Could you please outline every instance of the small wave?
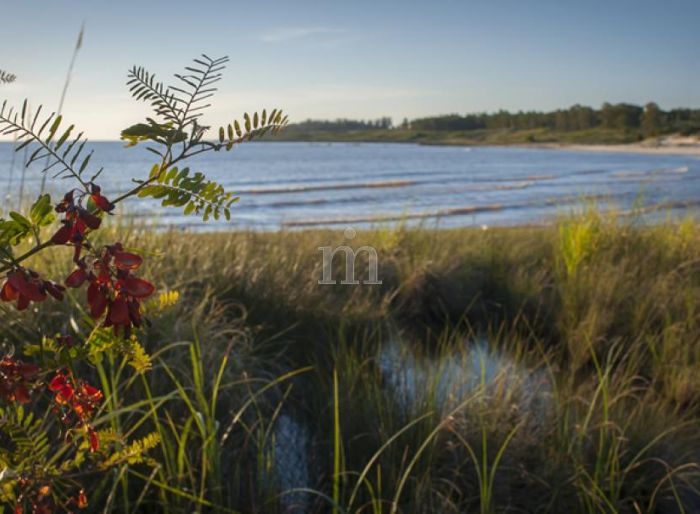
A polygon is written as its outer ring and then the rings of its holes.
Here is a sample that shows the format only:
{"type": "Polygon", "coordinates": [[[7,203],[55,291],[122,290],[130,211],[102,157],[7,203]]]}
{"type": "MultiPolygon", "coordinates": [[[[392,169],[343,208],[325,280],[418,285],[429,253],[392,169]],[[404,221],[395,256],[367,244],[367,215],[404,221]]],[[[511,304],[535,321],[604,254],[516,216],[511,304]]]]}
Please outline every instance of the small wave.
{"type": "Polygon", "coordinates": [[[393,188],[413,186],[419,183],[419,181],[409,180],[396,180],[394,181],[368,182],[360,183],[340,183],[325,185],[314,185],[294,187],[272,188],[267,188],[240,190],[238,194],[249,194],[253,195],[293,193],[304,192],[333,190],[356,189],[385,188],[393,188]]]}
{"type": "Polygon", "coordinates": [[[569,174],[572,175],[583,175],[602,174],[606,173],[610,170],[606,169],[588,169],[590,170],[585,170],[575,171],[569,174]]]}
{"type": "Polygon", "coordinates": [[[689,166],[680,166],[682,167],[670,168],[662,168],[645,171],[628,170],[613,172],[611,176],[622,178],[655,178],[661,175],[678,174],[686,174],[689,170],[689,166]]]}
{"type": "Polygon", "coordinates": [[[683,174],[688,172],[690,167],[686,166],[680,166],[682,167],[672,168],[661,170],[666,173],[672,173],[683,174]]]}
{"type": "Polygon", "coordinates": [[[505,190],[524,189],[535,185],[536,181],[534,180],[529,180],[525,181],[518,182],[508,185],[496,186],[490,189],[494,190],[505,190]]]}
{"type": "Polygon", "coordinates": [[[559,178],[557,175],[553,175],[549,174],[551,175],[535,175],[526,177],[523,179],[530,181],[536,181],[553,180],[559,178]]]}
{"type": "Polygon", "coordinates": [[[569,195],[529,201],[517,202],[506,204],[499,203],[451,208],[432,211],[426,211],[411,213],[392,213],[363,216],[351,216],[338,218],[324,219],[319,218],[283,221],[281,226],[292,227],[334,225],[360,223],[375,223],[410,220],[415,219],[440,218],[445,217],[471,215],[487,212],[499,211],[509,209],[520,209],[530,207],[539,207],[563,205],[579,202],[587,202],[626,196],[626,193],[612,195],[606,194],[598,194],[578,196],[569,195]]]}
{"type": "Polygon", "coordinates": [[[283,221],[282,226],[293,227],[346,224],[359,223],[375,223],[413,219],[435,218],[479,213],[480,212],[502,210],[507,206],[501,204],[492,204],[480,206],[471,206],[433,211],[413,213],[383,214],[368,216],[354,216],[331,219],[314,219],[283,221]]]}
{"type": "Polygon", "coordinates": [[[559,178],[557,175],[531,175],[523,177],[522,176],[516,177],[495,177],[497,178],[489,177],[482,177],[471,179],[475,182],[480,182],[478,183],[487,182],[493,182],[497,183],[510,182],[524,182],[522,181],[534,182],[552,180],[559,178]]]}
{"type": "Polygon", "coordinates": [[[484,192],[508,190],[515,190],[524,189],[536,185],[536,181],[520,181],[509,184],[499,183],[480,183],[465,185],[443,186],[436,188],[428,188],[427,191],[432,192],[447,192],[451,193],[460,192],[484,192]]]}
{"type": "Polygon", "coordinates": [[[305,206],[322,205],[330,203],[339,203],[339,200],[319,199],[314,199],[312,200],[287,201],[273,202],[258,206],[259,207],[264,208],[273,207],[271,208],[290,207],[305,206]]]}
{"type": "Polygon", "coordinates": [[[615,177],[626,178],[647,177],[654,174],[654,171],[648,172],[650,171],[618,171],[611,174],[615,177]]]}
{"type": "Polygon", "coordinates": [[[700,206],[700,200],[689,200],[687,201],[669,201],[661,202],[631,209],[622,212],[621,215],[626,216],[631,216],[641,214],[651,213],[661,211],[666,211],[684,209],[700,206]]]}
{"type": "MultiPolygon", "coordinates": [[[[341,196],[333,198],[293,199],[254,204],[247,203],[243,201],[238,205],[239,209],[251,208],[256,209],[297,207],[350,204],[373,204],[381,203],[384,198],[381,194],[365,194],[367,195],[341,196]]],[[[524,181],[511,184],[479,184],[444,186],[435,186],[422,188],[416,191],[416,195],[422,198],[443,194],[470,193],[474,192],[485,193],[512,190],[520,190],[535,186],[536,182],[524,181]]],[[[394,195],[391,199],[398,201],[407,198],[394,195]]]]}

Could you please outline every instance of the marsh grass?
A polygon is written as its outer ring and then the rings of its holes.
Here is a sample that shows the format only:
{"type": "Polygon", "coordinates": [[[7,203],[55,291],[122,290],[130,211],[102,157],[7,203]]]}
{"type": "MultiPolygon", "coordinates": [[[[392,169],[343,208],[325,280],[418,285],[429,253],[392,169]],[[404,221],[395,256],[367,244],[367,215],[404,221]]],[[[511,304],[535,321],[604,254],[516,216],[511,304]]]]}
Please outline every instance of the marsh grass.
{"type": "MultiPolygon", "coordinates": [[[[91,505],[119,512],[157,511],[400,513],[456,512],[688,513],[700,511],[700,259],[700,231],[693,220],[647,226],[639,220],[603,215],[591,209],[547,227],[439,230],[388,228],[358,233],[353,245],[373,245],[379,253],[381,286],[320,286],[320,246],[343,244],[342,232],[328,231],[195,234],[175,232],[154,233],[132,225],[102,235],[150,255],[145,273],[165,291],[178,291],[180,300],[148,306],[152,326],[139,342],[150,355],[150,365],[138,370],[106,352],[91,371],[107,397],[96,423],[101,430],[120,429],[131,440],[151,445],[141,458],[124,459],[116,473],[96,474],[90,487],[91,505]],[[412,376],[414,393],[408,394],[385,367],[387,355],[412,376]],[[304,428],[291,438],[278,431],[281,424],[304,428]],[[496,356],[492,367],[475,352],[496,356]],[[386,354],[391,343],[399,352],[386,354]]],[[[21,314],[2,305],[2,343],[19,351],[42,332],[70,331],[83,326],[77,300],[21,314]]],[[[34,262],[52,276],[65,276],[64,260],[34,262]]],[[[358,259],[357,276],[366,272],[358,259]]]]}

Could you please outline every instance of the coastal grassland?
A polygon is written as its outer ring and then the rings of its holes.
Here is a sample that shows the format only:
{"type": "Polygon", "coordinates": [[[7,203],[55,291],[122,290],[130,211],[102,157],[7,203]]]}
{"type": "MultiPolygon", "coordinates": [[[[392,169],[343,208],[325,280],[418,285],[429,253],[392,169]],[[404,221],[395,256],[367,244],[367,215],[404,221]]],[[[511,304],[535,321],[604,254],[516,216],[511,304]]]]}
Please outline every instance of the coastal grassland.
{"type": "Polygon", "coordinates": [[[364,129],[337,131],[309,130],[292,126],[290,129],[275,136],[274,140],[287,141],[339,142],[416,143],[420,144],[466,146],[493,145],[562,144],[627,144],[639,142],[644,138],[639,131],[598,127],[582,130],[558,131],[547,128],[517,129],[434,130],[407,129],[397,128],[389,130],[385,129],[364,129]]]}
{"type": "MultiPolygon", "coordinates": [[[[700,227],[694,221],[654,224],[587,211],[550,226],[444,230],[381,228],[358,233],[351,245],[377,248],[381,286],[321,286],[320,246],[346,244],[341,231],[317,230],[266,233],[246,232],[214,233],[153,232],[138,226],[125,226],[100,234],[107,242],[117,238],[148,257],[142,273],[171,294],[148,304],[151,327],[138,341],[150,355],[151,366],[131,367],[106,349],[89,374],[109,393],[97,421],[98,428],[121,427],[131,439],[156,433],[161,443],[147,452],[148,459],[125,461],[118,473],[94,474],[88,490],[91,505],[116,512],[161,511],[392,513],[466,512],[675,513],[700,512],[700,227]]],[[[2,305],[2,341],[19,353],[42,332],[69,332],[83,325],[79,314],[71,325],[60,312],[79,312],[80,290],[64,305],[55,302],[21,314],[2,305]]],[[[38,256],[32,264],[55,278],[68,274],[65,265],[38,256]]],[[[340,254],[333,272],[341,279],[344,273],[340,254]]],[[[357,276],[364,276],[366,262],[358,257],[357,276]]]]}

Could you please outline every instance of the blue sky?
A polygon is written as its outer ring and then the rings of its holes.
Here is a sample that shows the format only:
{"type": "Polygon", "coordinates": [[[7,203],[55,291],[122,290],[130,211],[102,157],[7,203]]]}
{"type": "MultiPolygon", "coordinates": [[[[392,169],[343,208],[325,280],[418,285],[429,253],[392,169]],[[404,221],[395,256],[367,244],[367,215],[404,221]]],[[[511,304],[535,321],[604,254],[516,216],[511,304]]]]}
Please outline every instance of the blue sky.
{"type": "Polygon", "coordinates": [[[294,121],[307,118],[372,118],[388,115],[396,120],[443,113],[527,109],[552,109],[578,103],[599,106],[603,101],[643,103],[653,99],[663,107],[700,105],[700,1],[524,1],[324,1],[288,0],[284,2],[218,1],[201,2],[0,0],[3,28],[0,67],[18,75],[18,82],[0,89],[0,96],[18,104],[25,96],[52,109],[57,106],[68,62],[82,21],[86,22],[84,42],[63,112],[93,139],[116,139],[121,128],[141,119],[147,110],[130,100],[125,84],[126,69],[140,63],[166,79],[202,51],[212,56],[228,54],[232,59],[208,120],[213,124],[224,123],[246,111],[281,105],[294,121]]]}

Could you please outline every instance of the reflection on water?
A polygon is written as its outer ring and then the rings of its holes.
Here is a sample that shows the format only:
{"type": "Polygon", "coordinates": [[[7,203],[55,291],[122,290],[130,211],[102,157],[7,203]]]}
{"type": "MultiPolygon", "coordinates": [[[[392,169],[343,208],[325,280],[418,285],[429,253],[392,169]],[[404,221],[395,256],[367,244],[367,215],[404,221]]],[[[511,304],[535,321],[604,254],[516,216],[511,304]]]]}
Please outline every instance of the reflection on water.
{"type": "MultiPolygon", "coordinates": [[[[410,418],[428,409],[439,409],[443,414],[453,409],[469,397],[476,394],[481,398],[503,401],[530,423],[536,425],[548,411],[551,404],[551,385],[543,371],[529,370],[517,364],[505,354],[490,350],[485,343],[466,344],[463,350],[436,358],[419,357],[412,353],[408,345],[392,340],[380,350],[377,360],[383,387],[410,418]]],[[[279,500],[285,512],[303,513],[307,510],[313,498],[311,494],[297,489],[313,488],[314,482],[311,461],[325,456],[313,456],[312,428],[287,413],[278,417],[275,428],[274,467],[278,487],[283,493],[279,500]]]]}
{"type": "Polygon", "coordinates": [[[275,472],[278,490],[285,493],[279,498],[284,512],[295,513],[307,512],[311,499],[309,493],[297,490],[311,487],[310,453],[311,449],[311,435],[310,428],[305,424],[299,422],[287,414],[283,414],[278,417],[275,427],[274,458],[275,472]]]}
{"type": "Polygon", "coordinates": [[[473,344],[462,352],[452,354],[435,359],[429,358],[418,358],[403,345],[393,341],[383,348],[378,361],[385,385],[403,408],[410,412],[428,405],[439,408],[443,413],[453,409],[472,395],[479,394],[486,398],[497,396],[516,404],[521,412],[532,414],[543,414],[551,392],[549,381],[543,372],[528,370],[518,365],[505,355],[488,349],[486,343],[473,344]]]}

